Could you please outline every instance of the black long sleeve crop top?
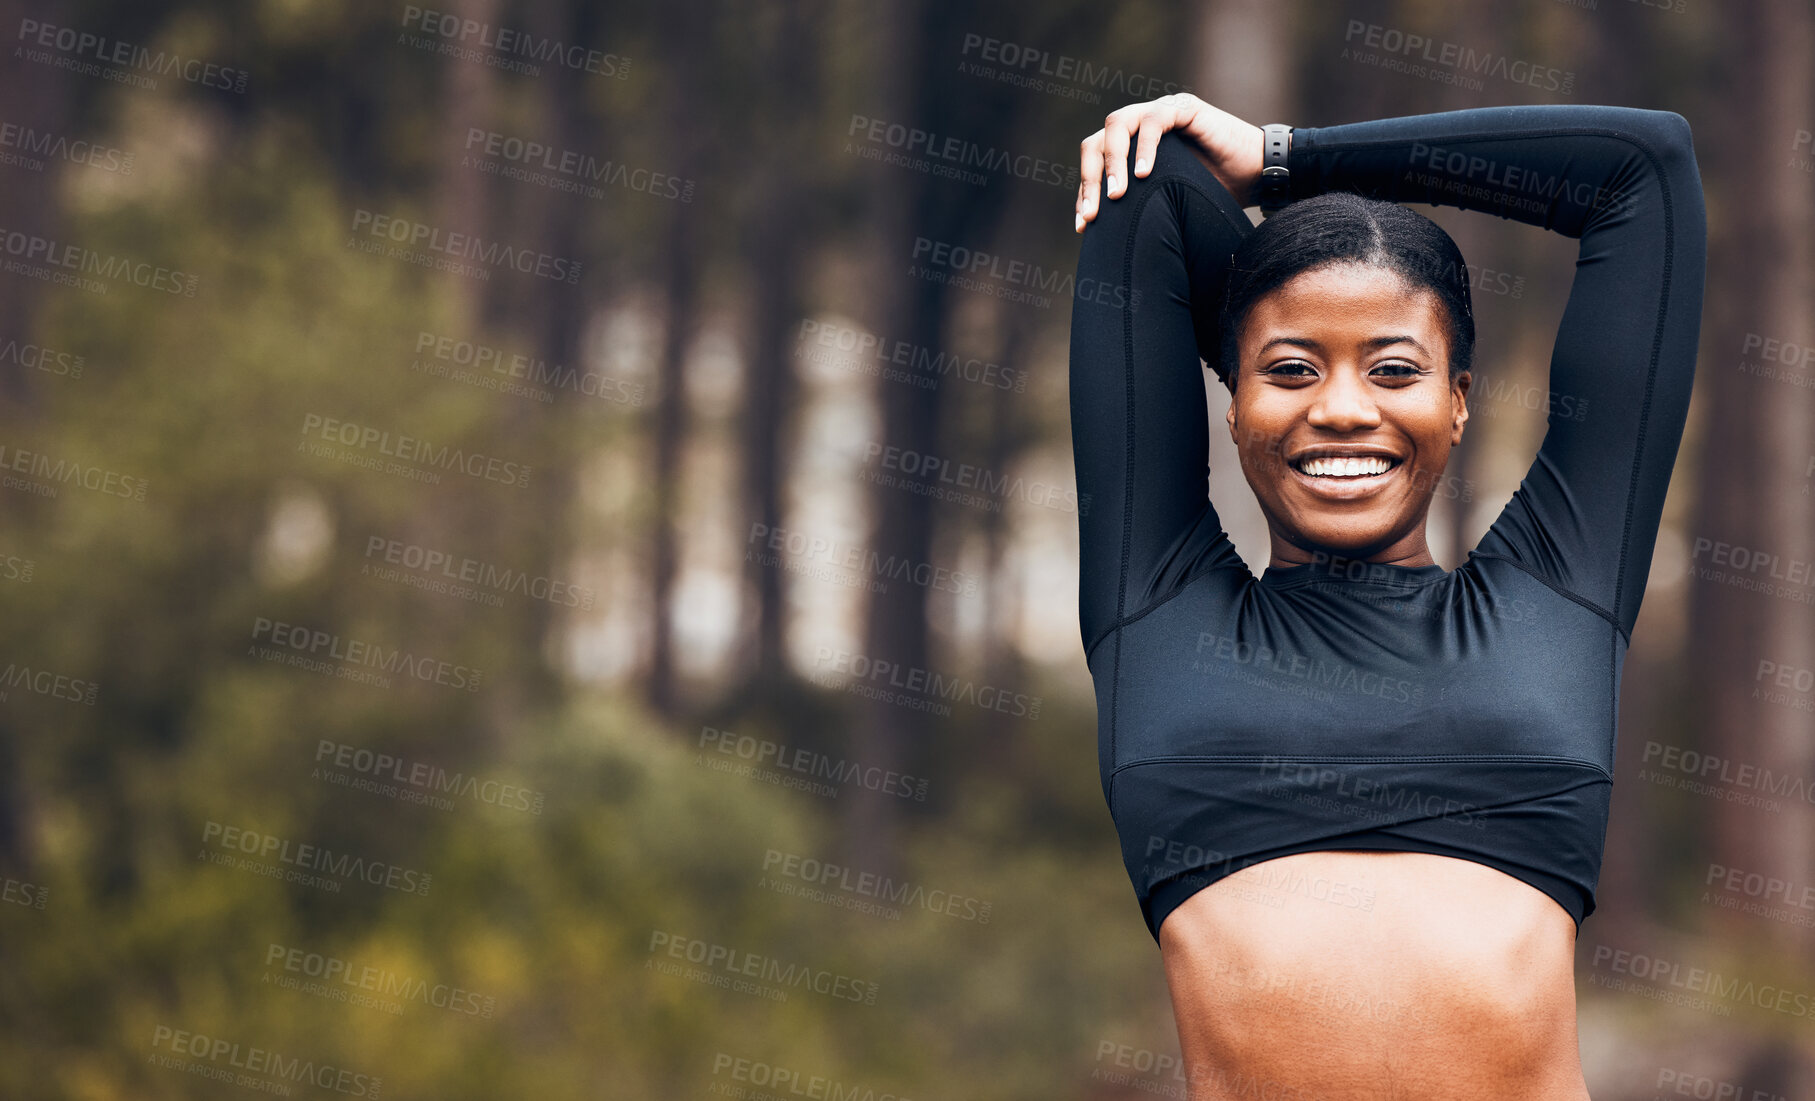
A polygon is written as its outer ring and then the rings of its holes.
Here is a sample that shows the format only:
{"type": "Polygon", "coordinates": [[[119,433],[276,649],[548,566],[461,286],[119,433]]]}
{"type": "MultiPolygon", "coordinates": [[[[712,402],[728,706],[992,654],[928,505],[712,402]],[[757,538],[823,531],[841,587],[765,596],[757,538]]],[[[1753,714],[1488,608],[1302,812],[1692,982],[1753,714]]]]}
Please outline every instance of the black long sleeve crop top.
{"type": "Polygon", "coordinates": [[[1285,854],[1327,849],[1419,851],[1470,859],[1517,877],[1554,898],[1579,924],[1593,908],[1608,816],[1620,681],[1691,396],[1705,267],[1705,211],[1688,122],[1672,112],[1592,105],[1496,106],[1294,130],[1288,162],[1294,200],[1331,190],[1488,212],[1580,239],[1575,274],[1550,361],[1551,414],[1535,461],[1493,525],[1455,571],[1338,560],[1251,573],[1229,541],[1205,487],[1208,423],[1200,357],[1215,365],[1228,257],[1253,223],[1175,133],[1163,135],[1154,170],[1101,208],[1081,240],[1078,275],[1127,292],[1074,298],[1070,350],[1071,419],[1080,510],[1080,628],[1098,705],[1099,772],[1129,874],[1150,933],[1192,893],[1243,867],[1285,854]]]}

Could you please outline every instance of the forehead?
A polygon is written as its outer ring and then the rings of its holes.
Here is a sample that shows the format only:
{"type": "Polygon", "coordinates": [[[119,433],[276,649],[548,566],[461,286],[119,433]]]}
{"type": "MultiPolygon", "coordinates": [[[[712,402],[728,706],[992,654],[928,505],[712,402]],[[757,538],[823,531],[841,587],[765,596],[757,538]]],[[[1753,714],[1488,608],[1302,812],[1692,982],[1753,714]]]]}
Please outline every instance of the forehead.
{"type": "Polygon", "coordinates": [[[1441,303],[1428,287],[1409,281],[1389,268],[1346,261],[1301,272],[1254,302],[1244,324],[1245,333],[1256,336],[1261,330],[1289,327],[1301,329],[1333,329],[1388,323],[1404,327],[1421,327],[1435,331],[1442,326],[1441,303]]]}

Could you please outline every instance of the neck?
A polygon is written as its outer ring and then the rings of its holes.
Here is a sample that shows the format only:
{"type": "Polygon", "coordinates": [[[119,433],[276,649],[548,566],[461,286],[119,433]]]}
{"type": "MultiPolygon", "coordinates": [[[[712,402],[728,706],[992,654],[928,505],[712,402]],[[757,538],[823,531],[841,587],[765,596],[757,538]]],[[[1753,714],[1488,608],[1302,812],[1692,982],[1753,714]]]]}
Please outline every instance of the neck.
{"type": "Polygon", "coordinates": [[[1337,550],[1301,546],[1288,541],[1276,534],[1272,535],[1269,568],[1283,569],[1299,566],[1347,560],[1406,567],[1437,565],[1420,531],[1385,548],[1370,552],[1364,548],[1357,550],[1337,550]]]}

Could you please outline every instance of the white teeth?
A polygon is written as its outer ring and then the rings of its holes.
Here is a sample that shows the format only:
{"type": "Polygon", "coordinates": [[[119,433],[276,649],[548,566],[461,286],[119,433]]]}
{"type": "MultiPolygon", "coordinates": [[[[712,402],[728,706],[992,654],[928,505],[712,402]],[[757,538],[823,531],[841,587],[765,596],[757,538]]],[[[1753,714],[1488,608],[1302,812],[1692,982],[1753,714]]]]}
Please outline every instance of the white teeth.
{"type": "Polygon", "coordinates": [[[1392,467],[1392,462],[1382,457],[1345,457],[1312,458],[1301,461],[1298,465],[1300,470],[1314,476],[1352,477],[1384,473],[1392,467]]]}

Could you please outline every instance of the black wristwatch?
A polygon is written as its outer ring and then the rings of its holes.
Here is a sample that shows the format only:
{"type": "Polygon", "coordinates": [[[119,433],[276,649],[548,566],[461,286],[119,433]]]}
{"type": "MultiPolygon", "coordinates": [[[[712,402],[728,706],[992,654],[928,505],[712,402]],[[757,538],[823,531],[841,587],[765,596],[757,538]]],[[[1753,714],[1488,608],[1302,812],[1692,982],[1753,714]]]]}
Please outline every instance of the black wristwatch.
{"type": "Polygon", "coordinates": [[[1263,217],[1268,217],[1290,203],[1290,192],[1288,158],[1292,127],[1286,124],[1268,124],[1263,127],[1263,166],[1257,186],[1257,196],[1263,217]]]}

